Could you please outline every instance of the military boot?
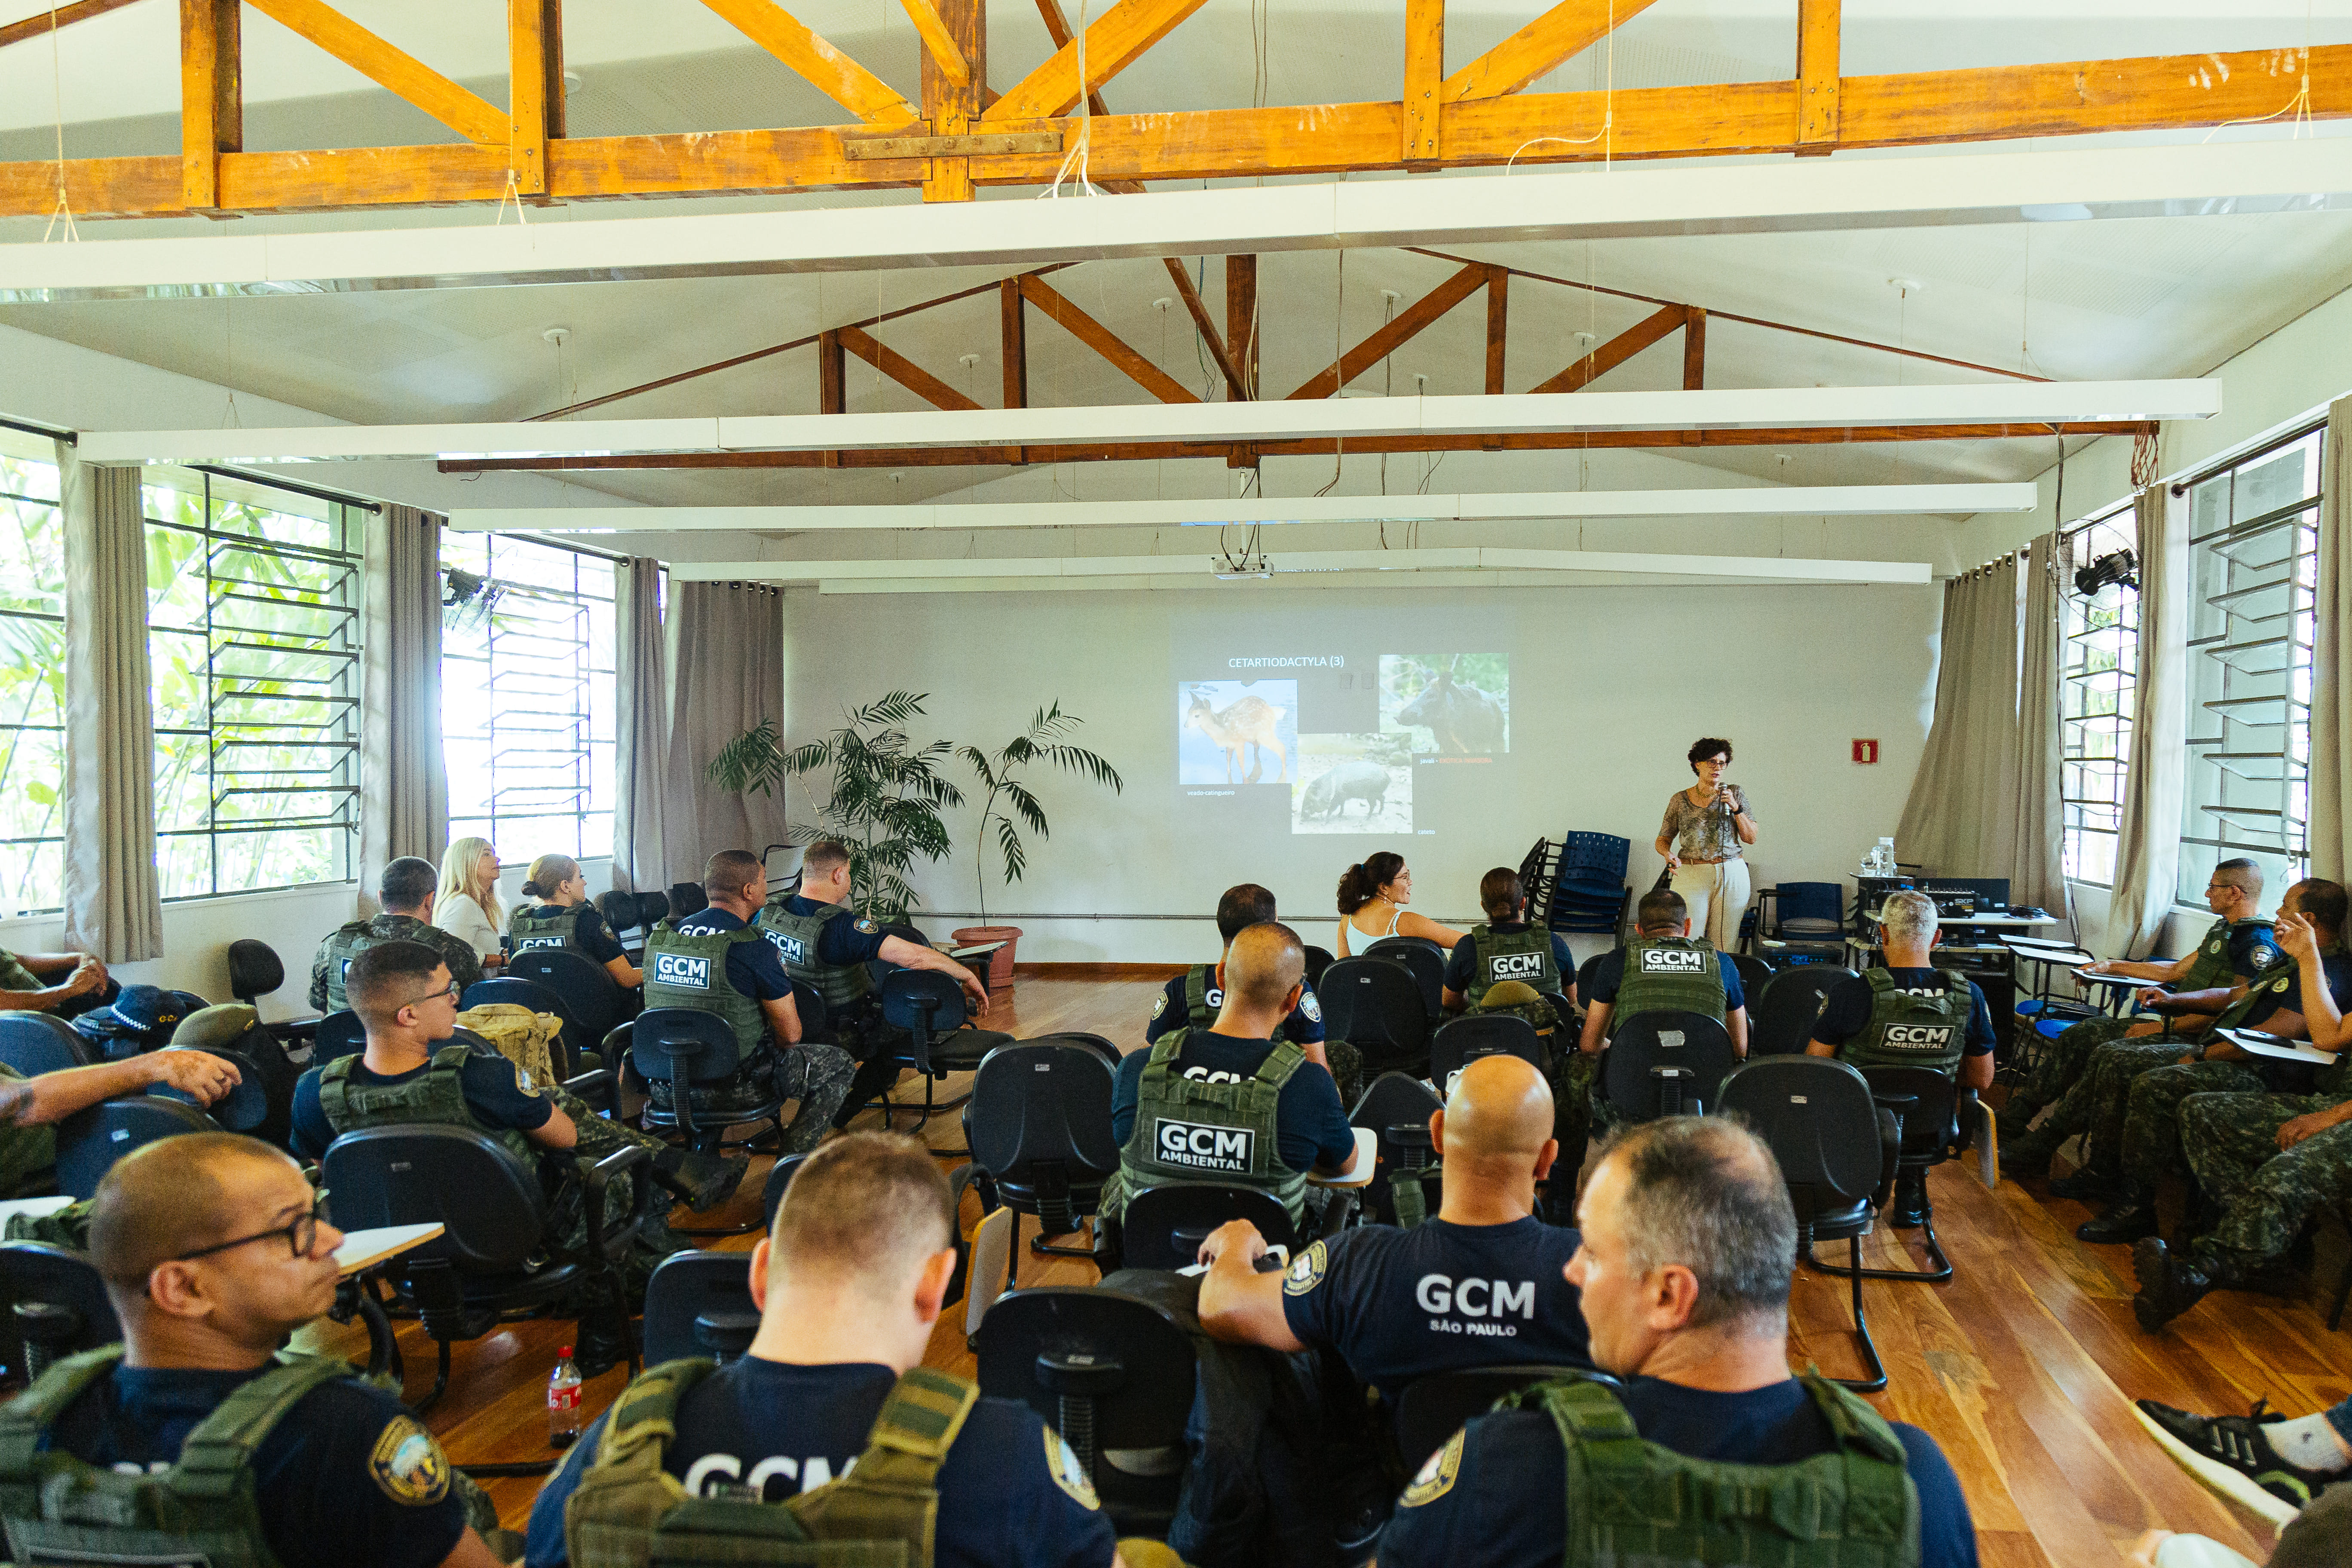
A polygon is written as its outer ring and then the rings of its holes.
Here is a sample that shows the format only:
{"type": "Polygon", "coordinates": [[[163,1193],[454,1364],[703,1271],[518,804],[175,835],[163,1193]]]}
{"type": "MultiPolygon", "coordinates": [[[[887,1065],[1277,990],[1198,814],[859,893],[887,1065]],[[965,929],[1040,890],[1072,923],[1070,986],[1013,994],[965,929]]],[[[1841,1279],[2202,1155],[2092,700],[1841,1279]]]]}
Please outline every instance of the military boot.
{"type": "Polygon", "coordinates": [[[674,1194],[687,1201],[693,1213],[703,1214],[725,1202],[736,1192],[749,1166],[749,1153],[683,1149],[671,1146],[654,1160],[655,1180],[674,1194]]]}
{"type": "Polygon", "coordinates": [[[1919,1228],[1931,1217],[1924,1171],[1905,1171],[1898,1173],[1895,1184],[1893,1198],[1886,1211],[1887,1222],[1894,1229],[1919,1228]]]}
{"type": "Polygon", "coordinates": [[[2046,1175],[2052,1158],[2065,1140],[2064,1136],[2046,1128],[2030,1132],[2012,1142],[2004,1136],[2000,1140],[2000,1164],[2001,1174],[2014,1180],[2023,1180],[2046,1175]]]}
{"type": "Polygon", "coordinates": [[[2048,1184],[2048,1192],[2054,1197],[2084,1201],[2112,1201],[2121,1198],[2126,1184],[2119,1174],[2084,1163],[2069,1175],[2053,1178],[2048,1184]]]}
{"type": "Polygon", "coordinates": [[[2134,1243],[2133,1259],[2137,1288],[2133,1302],[2134,1315],[2145,1332],[2154,1333],[2200,1300],[2217,1283],[2212,1268],[2191,1251],[2174,1252],[2159,1238],[2149,1235],[2134,1243]]]}
{"type": "Polygon", "coordinates": [[[2078,1239],[2094,1244],[2113,1244],[2133,1242],[2158,1235],[2159,1225],[2153,1188],[2136,1183],[2120,1181],[2115,1185],[2116,1199],[2104,1215],[2079,1226],[2074,1233],[2078,1239]]]}
{"type": "Polygon", "coordinates": [[[2029,1134],[2032,1121],[2042,1108],[2040,1104],[2025,1098],[2021,1092],[2012,1094],[2008,1102],[1994,1114],[1994,1123],[2000,1143],[2007,1144],[2022,1140],[2029,1134]]]}

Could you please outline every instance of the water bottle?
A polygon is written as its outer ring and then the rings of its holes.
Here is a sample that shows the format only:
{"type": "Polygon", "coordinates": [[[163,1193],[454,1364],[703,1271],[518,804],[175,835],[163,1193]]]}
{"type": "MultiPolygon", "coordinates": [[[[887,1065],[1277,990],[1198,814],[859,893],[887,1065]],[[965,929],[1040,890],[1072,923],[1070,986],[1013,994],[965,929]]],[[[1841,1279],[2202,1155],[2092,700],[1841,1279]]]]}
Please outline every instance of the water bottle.
{"type": "Polygon", "coordinates": [[[547,1388],[551,1447],[561,1449],[568,1447],[580,1436],[584,1425],[582,1409],[582,1379],[572,1360],[572,1347],[563,1346],[547,1388]]]}

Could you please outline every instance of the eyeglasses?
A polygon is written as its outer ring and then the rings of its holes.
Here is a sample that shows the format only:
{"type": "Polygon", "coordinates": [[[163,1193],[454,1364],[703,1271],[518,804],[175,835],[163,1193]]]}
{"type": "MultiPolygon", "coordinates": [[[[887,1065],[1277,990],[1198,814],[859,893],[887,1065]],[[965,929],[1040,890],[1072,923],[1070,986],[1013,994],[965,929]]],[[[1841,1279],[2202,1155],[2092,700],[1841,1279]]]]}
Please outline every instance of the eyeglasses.
{"type": "Polygon", "coordinates": [[[291,1258],[298,1260],[308,1257],[315,1244],[320,1225],[326,1220],[329,1191],[322,1188],[318,1190],[312,1207],[286,1226],[246,1236],[177,1256],[172,1261],[190,1261],[258,1241],[282,1237],[289,1240],[291,1258]]]}
{"type": "Polygon", "coordinates": [[[428,992],[406,1000],[400,1004],[400,1007],[413,1006],[427,1001],[436,1000],[445,997],[454,1003],[461,999],[462,986],[453,979],[445,989],[428,992]]]}

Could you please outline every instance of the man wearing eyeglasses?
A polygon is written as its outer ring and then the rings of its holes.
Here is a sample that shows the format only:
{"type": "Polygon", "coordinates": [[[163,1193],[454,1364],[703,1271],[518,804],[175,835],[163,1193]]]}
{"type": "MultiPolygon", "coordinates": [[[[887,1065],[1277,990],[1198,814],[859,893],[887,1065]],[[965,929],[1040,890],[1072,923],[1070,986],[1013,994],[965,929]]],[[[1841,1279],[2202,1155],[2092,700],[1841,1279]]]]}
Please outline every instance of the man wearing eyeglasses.
{"type": "Polygon", "coordinates": [[[333,1303],[342,1236],[324,1216],[324,1200],[286,1155],[238,1134],[201,1133],[163,1141],[129,1154],[102,1181],[92,1205],[90,1248],[125,1334],[122,1344],[61,1361],[0,1414],[0,1504],[16,1561],[273,1561],[286,1568],[488,1568],[499,1561],[476,1527],[495,1529],[495,1513],[394,1396],[363,1382],[335,1358],[276,1359],[278,1345],[333,1303]]]}

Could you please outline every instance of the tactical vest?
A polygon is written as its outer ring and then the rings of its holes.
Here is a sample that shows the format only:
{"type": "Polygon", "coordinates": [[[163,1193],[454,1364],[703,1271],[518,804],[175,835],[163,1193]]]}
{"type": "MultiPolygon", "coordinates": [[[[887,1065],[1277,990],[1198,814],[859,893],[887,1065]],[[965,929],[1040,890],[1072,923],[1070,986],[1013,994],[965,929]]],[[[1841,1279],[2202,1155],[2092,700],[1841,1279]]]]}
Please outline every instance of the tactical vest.
{"type": "Polygon", "coordinates": [[[1920,1561],[1920,1506],[1901,1441],[1862,1398],[1814,1374],[1800,1378],[1838,1439],[1836,1449],[1793,1464],[1763,1466],[1690,1458],[1643,1439],[1622,1403],[1601,1384],[1573,1376],[1536,1385],[1504,1398],[1496,1408],[1539,1409],[1554,1421],[1564,1452],[1567,1568],[1699,1568],[1724,1563],[1769,1563],[1793,1568],[1916,1568],[1920,1561]]]}
{"type": "Polygon", "coordinates": [[[349,1364],[331,1357],[293,1357],[240,1385],[186,1436],[175,1463],[162,1474],[121,1474],[40,1445],[75,1397],[110,1373],[124,1352],[119,1343],[67,1358],[53,1366],[0,1412],[0,1518],[12,1560],[222,1568],[276,1568],[266,1542],[252,1474],[252,1459],[274,1426],[313,1390],[352,1373],[349,1364]]]}
{"type": "Polygon", "coordinates": [[[347,922],[332,932],[326,942],[327,956],[325,977],[328,1010],[343,1011],[349,1007],[345,986],[347,973],[352,959],[367,950],[394,941],[412,939],[396,933],[387,933],[375,928],[380,916],[368,920],[347,922]]]}
{"type": "Polygon", "coordinates": [[[1706,942],[1685,938],[1636,938],[1626,944],[1622,973],[1612,1016],[1612,1023],[1648,1011],[1678,1010],[1700,1014],[1722,1023],[1727,1017],[1727,993],[1715,950],[1706,942]]]}
{"type": "Polygon", "coordinates": [[[2264,1002],[2298,1010],[2299,966],[2294,957],[2286,956],[2266,968],[2248,983],[2245,993],[2215,1016],[2204,1032],[2204,1037],[2210,1040],[2221,1028],[2244,1026],[2242,1022],[2264,1002]]]}
{"type": "MultiPolygon", "coordinates": [[[[1214,1023],[1223,1005],[1223,991],[1213,984],[1216,965],[1194,965],[1187,971],[1183,994],[1186,1011],[1186,1024],[1189,1028],[1206,1030],[1214,1023]]],[[[1276,1026],[1271,1037],[1278,1043],[1289,1039],[1286,1021],[1276,1026]]]]}
{"type": "Polygon", "coordinates": [[[701,935],[683,935],[667,920],[649,932],[645,948],[644,994],[646,1008],[682,1007],[712,1014],[726,1022],[746,1057],[768,1040],[768,1022],[759,1001],[737,989],[727,977],[728,957],[737,944],[763,939],[757,926],[701,935]]]}
{"type": "Polygon", "coordinates": [[[1954,972],[1937,970],[1941,986],[1931,995],[1916,994],[1903,988],[1887,968],[1873,967],[1863,977],[1872,991],[1872,1010],[1866,1026],[1839,1048],[1839,1058],[1858,1068],[1873,1067],[1923,1067],[1953,1076],[1965,1053],[1968,1028],[1974,1007],[1969,980],[1954,972]]]}
{"type": "Polygon", "coordinates": [[[1212,1082],[1184,1077],[1173,1064],[1186,1043],[1202,1031],[1187,1030],[1166,1033],[1152,1047],[1140,1080],[1133,1132],[1121,1153],[1120,1169],[1105,1186],[1101,1207],[1115,1215],[1123,1215],[1126,1198],[1134,1192],[1166,1184],[1213,1184],[1257,1188],[1278,1197],[1295,1220],[1303,1213],[1307,1173],[1291,1169],[1282,1161],[1277,1139],[1277,1106],[1282,1088],[1307,1059],[1297,1045],[1277,1042],[1250,1079],[1237,1082],[1212,1082]]]}
{"type": "Polygon", "coordinates": [[[15,992],[37,992],[47,988],[45,983],[22,964],[14,953],[0,948],[0,989],[15,992]]]}
{"type": "Polygon", "coordinates": [[[2217,920],[2200,945],[2187,971],[2175,984],[2177,991],[2189,992],[2230,985],[2236,973],[2231,963],[2232,937],[2241,927],[2255,927],[2266,934],[2274,931],[2274,922],[2268,920],[2247,920],[2234,924],[2225,920],[2217,920]]]}
{"type": "Polygon", "coordinates": [[[1473,975],[1464,994],[1469,1005],[1475,1007],[1493,985],[1512,980],[1521,981],[1543,994],[1557,994],[1562,991],[1562,978],[1554,958],[1550,931],[1533,925],[1518,932],[1496,934],[1488,924],[1479,924],[1467,933],[1474,951],[1473,975]]]}
{"type": "Polygon", "coordinates": [[[504,947],[509,956],[530,951],[559,949],[586,952],[578,930],[583,916],[593,912],[593,906],[585,903],[572,906],[537,906],[534,913],[519,909],[512,917],[504,947]]]}
{"type": "Polygon", "coordinates": [[[853,914],[846,904],[820,905],[818,913],[805,915],[793,914],[781,899],[764,905],[753,924],[776,947],[789,978],[809,985],[820,994],[832,1016],[859,1002],[874,988],[871,976],[864,964],[835,965],[825,963],[818,957],[820,933],[827,921],[853,914]]]}
{"type": "Polygon", "coordinates": [[[802,1565],[891,1564],[926,1568],[934,1561],[938,1471],[980,1395],[974,1384],[919,1365],[899,1376],[871,1429],[866,1450],[841,1478],[772,1505],[749,1495],[694,1496],[664,1466],[682,1397],[717,1367],[713,1361],[693,1357],[651,1367],[629,1385],[611,1413],[594,1455],[566,1504],[564,1521],[569,1560],[578,1568],[646,1568],[646,1564],[734,1562],[802,1565]]]}
{"type": "Polygon", "coordinates": [[[530,1170],[537,1170],[537,1149],[520,1130],[488,1128],[475,1114],[463,1091],[462,1070],[472,1052],[465,1044],[450,1044],[435,1052],[424,1072],[398,1083],[352,1084],[352,1069],[363,1063],[363,1051],[340,1056],[320,1069],[319,1093],[321,1111],[337,1136],[373,1126],[427,1124],[460,1126],[489,1134],[530,1170]]]}

